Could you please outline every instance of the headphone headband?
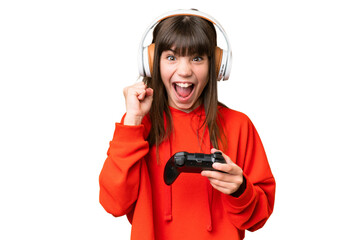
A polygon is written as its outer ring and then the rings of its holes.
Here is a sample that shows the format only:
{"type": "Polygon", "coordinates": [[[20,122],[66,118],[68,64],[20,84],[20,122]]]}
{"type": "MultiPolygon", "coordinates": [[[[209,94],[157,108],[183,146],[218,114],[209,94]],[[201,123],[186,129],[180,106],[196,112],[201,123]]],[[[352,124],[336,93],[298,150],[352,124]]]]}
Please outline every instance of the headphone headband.
{"type": "Polygon", "coordinates": [[[140,43],[139,52],[138,62],[139,72],[141,76],[151,76],[149,65],[148,55],[148,51],[147,46],[144,46],[145,39],[149,33],[158,23],[167,18],[175,16],[187,15],[200,17],[213,23],[216,28],[221,32],[224,37],[227,46],[227,50],[222,50],[221,66],[219,68],[218,80],[227,80],[229,77],[231,68],[232,58],[231,46],[228,39],[227,35],[225,31],[219,23],[214,18],[207,14],[199,11],[190,9],[188,10],[180,9],[182,10],[177,10],[165,13],[154,20],[149,26],[146,30],[142,37],[142,39],[140,43]]]}

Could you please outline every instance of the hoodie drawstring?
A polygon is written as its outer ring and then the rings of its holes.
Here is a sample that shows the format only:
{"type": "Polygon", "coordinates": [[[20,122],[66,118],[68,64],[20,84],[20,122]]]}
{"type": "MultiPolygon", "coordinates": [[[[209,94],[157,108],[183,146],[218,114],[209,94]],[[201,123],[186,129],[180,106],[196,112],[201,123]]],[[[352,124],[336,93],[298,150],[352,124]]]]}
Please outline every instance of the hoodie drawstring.
{"type": "MultiPolygon", "coordinates": [[[[165,201],[165,221],[168,222],[172,221],[173,218],[172,213],[172,185],[165,185],[165,197],[167,198],[165,201]]],[[[172,157],[172,150],[171,135],[168,140],[163,143],[164,147],[163,145],[164,156],[163,161],[166,161],[172,157]],[[168,152],[164,152],[167,150],[168,150],[168,152]]]]}
{"type": "Polygon", "coordinates": [[[210,183],[210,181],[207,186],[208,186],[208,210],[209,208],[208,215],[208,224],[207,231],[211,232],[213,228],[212,225],[212,210],[213,194],[213,189],[210,183]]]}
{"type": "Polygon", "coordinates": [[[167,196],[166,202],[165,217],[165,221],[168,222],[172,221],[172,186],[170,185],[171,186],[166,186],[166,192],[165,196],[167,196]]]}
{"type": "MultiPolygon", "coordinates": [[[[166,222],[170,222],[173,220],[172,207],[172,185],[168,186],[166,185],[164,188],[166,200],[165,201],[165,210],[164,219],[166,222]]],[[[207,225],[207,231],[210,232],[213,230],[212,217],[212,209],[214,190],[210,183],[211,182],[208,182],[207,187],[207,193],[208,197],[207,202],[208,206],[207,221],[206,219],[207,225]]],[[[162,160],[167,162],[167,160],[171,158],[174,153],[173,154],[172,143],[172,135],[171,135],[168,140],[163,142],[161,151],[159,152],[163,152],[163,156],[162,160]]],[[[209,145],[211,146],[209,150],[209,152],[212,147],[212,145],[210,142],[210,138],[209,140],[209,145]]]]}

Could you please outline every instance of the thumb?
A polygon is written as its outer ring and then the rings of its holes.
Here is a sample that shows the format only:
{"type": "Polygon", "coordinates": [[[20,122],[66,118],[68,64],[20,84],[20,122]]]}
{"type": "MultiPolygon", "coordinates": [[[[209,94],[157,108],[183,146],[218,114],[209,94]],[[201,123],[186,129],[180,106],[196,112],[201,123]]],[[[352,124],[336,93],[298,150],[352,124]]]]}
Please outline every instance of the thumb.
{"type": "Polygon", "coordinates": [[[145,91],[146,93],[144,94],[146,94],[144,99],[143,100],[144,106],[146,106],[146,108],[150,109],[151,105],[152,105],[153,97],[153,89],[149,88],[148,87],[145,91]]]}
{"type": "Polygon", "coordinates": [[[148,88],[146,89],[145,89],[142,91],[141,92],[138,96],[138,99],[141,101],[148,100],[150,96],[151,99],[153,95],[153,90],[154,89],[148,88]]]}
{"type": "Polygon", "coordinates": [[[151,96],[152,98],[154,90],[151,88],[147,88],[146,91],[146,96],[151,96]]]}
{"type": "Polygon", "coordinates": [[[152,88],[147,88],[145,91],[146,96],[145,97],[145,101],[152,101],[153,99],[153,92],[154,92],[152,88]]]}

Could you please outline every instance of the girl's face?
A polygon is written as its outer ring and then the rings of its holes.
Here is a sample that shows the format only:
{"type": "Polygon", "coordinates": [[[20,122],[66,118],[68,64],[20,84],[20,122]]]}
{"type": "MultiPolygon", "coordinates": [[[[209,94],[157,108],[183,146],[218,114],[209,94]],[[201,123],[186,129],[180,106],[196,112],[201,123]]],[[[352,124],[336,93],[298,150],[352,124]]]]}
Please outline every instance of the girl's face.
{"type": "Polygon", "coordinates": [[[209,64],[209,60],[207,56],[200,56],[196,55],[190,56],[181,56],[176,54],[174,50],[168,50],[162,52],[160,59],[160,72],[163,83],[165,86],[168,96],[168,102],[170,106],[185,112],[190,112],[199,106],[201,102],[199,98],[208,81],[209,64]]]}

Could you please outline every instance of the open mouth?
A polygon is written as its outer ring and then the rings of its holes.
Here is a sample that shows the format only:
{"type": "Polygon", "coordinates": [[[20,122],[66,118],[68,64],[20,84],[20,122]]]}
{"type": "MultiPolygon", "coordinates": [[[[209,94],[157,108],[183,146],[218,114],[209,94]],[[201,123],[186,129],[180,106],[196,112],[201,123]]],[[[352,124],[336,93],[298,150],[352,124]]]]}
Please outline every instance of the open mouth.
{"type": "Polygon", "coordinates": [[[190,97],[192,93],[194,88],[194,84],[190,83],[173,83],[173,87],[174,87],[176,94],[177,92],[178,97],[184,99],[184,100],[190,97]]]}

